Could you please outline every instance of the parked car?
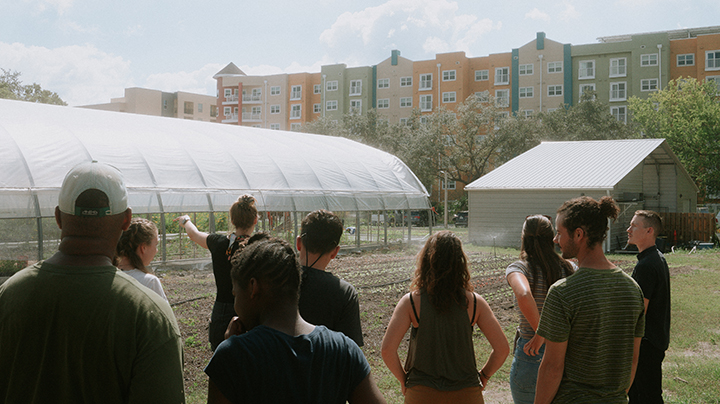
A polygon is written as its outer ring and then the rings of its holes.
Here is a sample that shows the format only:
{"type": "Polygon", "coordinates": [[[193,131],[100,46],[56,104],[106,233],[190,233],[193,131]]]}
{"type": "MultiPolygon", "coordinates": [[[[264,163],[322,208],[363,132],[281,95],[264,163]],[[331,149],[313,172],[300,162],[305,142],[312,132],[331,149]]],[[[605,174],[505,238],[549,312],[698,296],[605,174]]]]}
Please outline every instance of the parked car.
{"type": "Polygon", "coordinates": [[[459,211],[454,215],[454,219],[455,227],[467,227],[468,225],[468,211],[459,211]]]}
{"type": "MultiPolygon", "coordinates": [[[[422,227],[427,227],[429,222],[429,216],[427,210],[411,210],[410,213],[410,222],[413,226],[422,227]]],[[[403,215],[404,220],[403,221],[403,225],[407,225],[407,215],[403,215]]],[[[432,214],[432,224],[435,225],[436,223],[436,218],[432,214]]]]}

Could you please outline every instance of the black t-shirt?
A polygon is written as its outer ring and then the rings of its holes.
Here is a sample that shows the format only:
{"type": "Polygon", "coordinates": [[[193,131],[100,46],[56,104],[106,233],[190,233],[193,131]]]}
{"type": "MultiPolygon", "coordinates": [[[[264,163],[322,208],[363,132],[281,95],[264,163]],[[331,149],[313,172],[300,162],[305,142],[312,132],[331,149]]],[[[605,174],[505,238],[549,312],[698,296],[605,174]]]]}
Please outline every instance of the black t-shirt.
{"type": "Polygon", "coordinates": [[[363,339],[359,311],[359,302],[357,292],[352,285],[328,272],[304,266],[303,270],[299,304],[299,311],[304,320],[312,324],[325,326],[331,330],[341,332],[350,338],[359,346],[363,346],[363,339]]]}
{"type": "Polygon", "coordinates": [[[206,242],[212,258],[213,269],[217,290],[216,302],[234,304],[234,299],[232,292],[232,283],[230,275],[231,264],[226,253],[229,245],[229,240],[227,236],[214,233],[207,235],[206,242]]]}
{"type": "Polygon", "coordinates": [[[667,263],[662,253],[653,245],[637,255],[638,261],[632,274],[633,279],[638,283],[643,292],[644,298],[649,299],[646,316],[645,339],[656,348],[664,351],[668,348],[669,342],[671,311],[669,270],[667,263]]]}

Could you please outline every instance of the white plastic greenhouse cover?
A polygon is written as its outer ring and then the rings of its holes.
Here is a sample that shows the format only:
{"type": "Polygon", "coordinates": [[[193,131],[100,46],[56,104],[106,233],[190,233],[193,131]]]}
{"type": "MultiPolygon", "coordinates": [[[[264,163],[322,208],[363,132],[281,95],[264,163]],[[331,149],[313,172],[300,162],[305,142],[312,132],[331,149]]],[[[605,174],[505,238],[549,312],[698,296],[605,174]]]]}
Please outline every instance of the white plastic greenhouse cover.
{"type": "Polygon", "coordinates": [[[129,193],[130,205],[135,213],[225,211],[243,192],[255,195],[260,211],[310,211],[322,208],[337,211],[369,211],[429,208],[427,191],[410,169],[395,156],[345,138],[252,128],[214,123],[12,101],[0,99],[0,218],[52,217],[63,178],[72,167],[82,162],[95,160],[113,165],[123,173],[129,193]]]}

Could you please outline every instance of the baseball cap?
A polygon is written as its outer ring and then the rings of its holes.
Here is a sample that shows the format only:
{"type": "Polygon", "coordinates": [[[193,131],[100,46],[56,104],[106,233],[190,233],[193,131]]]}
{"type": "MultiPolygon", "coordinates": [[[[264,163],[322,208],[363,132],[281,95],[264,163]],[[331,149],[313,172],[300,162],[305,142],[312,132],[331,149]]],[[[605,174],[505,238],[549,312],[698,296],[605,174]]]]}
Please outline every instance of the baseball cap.
{"type": "Polygon", "coordinates": [[[127,191],[120,171],[107,164],[92,161],[88,163],[81,163],[69,171],[65,177],[60,192],[58,205],[61,212],[72,215],[90,217],[100,217],[112,215],[124,212],[128,208],[127,197],[127,191]],[[107,207],[85,207],[76,205],[77,199],[84,191],[94,189],[102,192],[107,196],[109,203],[107,207]]]}

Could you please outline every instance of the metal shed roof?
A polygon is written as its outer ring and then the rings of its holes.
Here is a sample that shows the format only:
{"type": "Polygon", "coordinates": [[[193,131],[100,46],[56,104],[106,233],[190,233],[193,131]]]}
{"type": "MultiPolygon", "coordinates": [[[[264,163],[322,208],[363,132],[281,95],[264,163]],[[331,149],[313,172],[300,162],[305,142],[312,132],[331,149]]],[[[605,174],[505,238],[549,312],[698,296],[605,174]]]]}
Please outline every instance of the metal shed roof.
{"type": "Polygon", "coordinates": [[[52,217],[62,181],[69,169],[82,162],[96,160],[113,165],[123,173],[128,188],[130,205],[135,213],[206,211],[226,211],[239,195],[246,193],[256,196],[260,211],[309,211],[322,208],[340,211],[358,211],[405,209],[425,209],[429,207],[427,191],[410,169],[395,156],[345,138],[253,128],[197,121],[0,100],[0,218],[52,217]]]}
{"type": "Polygon", "coordinates": [[[621,140],[551,142],[544,142],[532,149],[518,156],[466,186],[465,190],[514,189],[593,189],[610,190],[647,157],[660,164],[677,164],[685,175],[690,178],[664,139],[627,139],[621,140]]]}

